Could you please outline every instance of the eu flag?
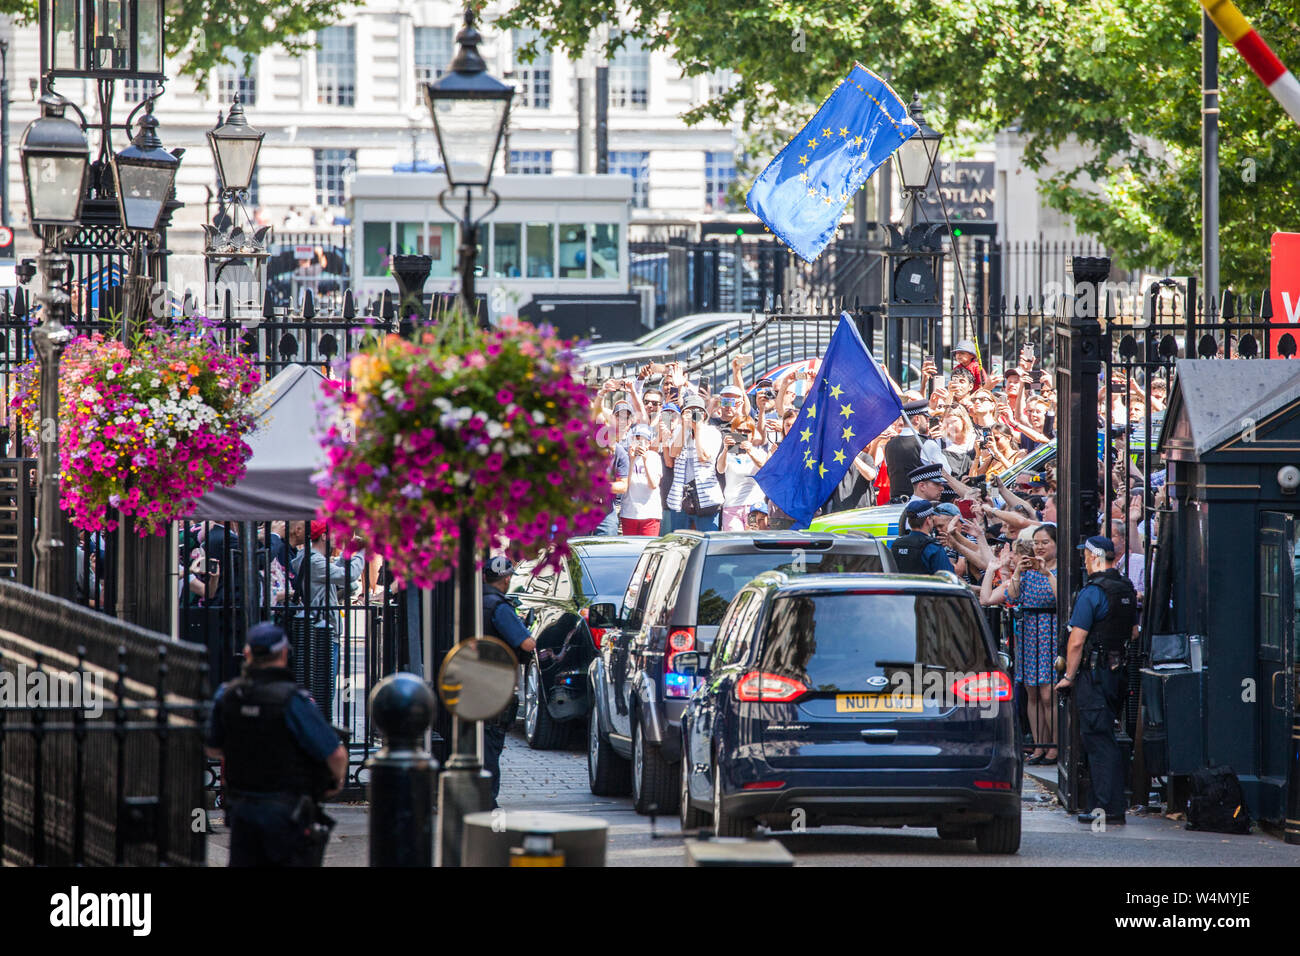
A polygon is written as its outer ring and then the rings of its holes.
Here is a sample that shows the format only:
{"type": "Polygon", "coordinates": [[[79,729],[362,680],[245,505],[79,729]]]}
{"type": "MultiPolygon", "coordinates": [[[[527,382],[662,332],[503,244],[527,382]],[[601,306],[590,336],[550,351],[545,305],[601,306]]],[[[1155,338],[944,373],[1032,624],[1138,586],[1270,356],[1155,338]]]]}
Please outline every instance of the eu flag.
{"type": "Polygon", "coordinates": [[[754,477],[771,500],[805,528],[842,479],[858,453],[904,413],[898,397],[869,352],[852,321],[843,313],[813,384],[806,396],[798,418],[780,445],[754,477]]]}
{"type": "Polygon", "coordinates": [[[888,84],[860,64],[856,64],[848,76],[841,82],[806,126],[760,173],[747,195],[746,204],[782,241],[807,262],[815,259],[832,239],[849,198],[892,153],[918,129],[904,104],[888,84]]]}

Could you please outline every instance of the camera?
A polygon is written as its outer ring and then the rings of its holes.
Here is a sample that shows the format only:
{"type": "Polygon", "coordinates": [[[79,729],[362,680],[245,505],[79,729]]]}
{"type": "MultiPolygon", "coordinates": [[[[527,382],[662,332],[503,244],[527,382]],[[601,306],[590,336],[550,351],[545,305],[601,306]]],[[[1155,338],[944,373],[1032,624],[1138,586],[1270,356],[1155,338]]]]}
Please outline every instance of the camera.
{"type": "Polygon", "coordinates": [[[702,410],[695,407],[684,412],[684,417],[688,420],[694,422],[701,422],[705,420],[707,414],[702,410]]]}
{"type": "Polygon", "coordinates": [[[212,574],[220,573],[220,559],[214,558],[209,558],[207,561],[207,573],[212,574]]]}

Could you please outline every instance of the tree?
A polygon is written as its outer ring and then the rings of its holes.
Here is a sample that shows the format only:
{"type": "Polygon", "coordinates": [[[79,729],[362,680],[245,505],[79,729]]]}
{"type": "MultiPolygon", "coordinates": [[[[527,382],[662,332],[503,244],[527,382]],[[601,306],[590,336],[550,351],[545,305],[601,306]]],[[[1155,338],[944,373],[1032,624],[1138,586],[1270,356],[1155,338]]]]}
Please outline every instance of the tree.
{"type": "MultiPolygon", "coordinates": [[[[278,44],[294,56],[314,48],[313,31],[337,21],[341,15],[345,0],[165,0],[165,26],[166,52],[178,64],[180,73],[199,77],[239,55],[247,59],[268,47],[278,44]]],[[[23,22],[34,22],[37,15],[37,0],[0,0],[0,13],[14,14],[23,22]]]]}
{"type": "MultiPolygon", "coordinates": [[[[686,114],[688,123],[710,117],[726,121],[739,107],[746,133],[769,145],[795,129],[857,60],[888,78],[905,100],[914,88],[924,92],[931,125],[978,136],[1015,126],[1026,138],[1025,163],[1044,170],[1052,150],[1073,137],[1094,151],[1091,161],[1049,177],[1043,188],[1045,202],[1073,216],[1081,231],[1098,237],[1124,266],[1160,265],[1181,271],[1200,271],[1200,7],[1160,0],[884,0],[871,6],[845,0],[746,0],[638,0],[621,33],[611,32],[611,56],[628,36],[640,36],[651,49],[671,49],[686,76],[727,68],[739,75],[731,90],[686,114]]],[[[1300,134],[1226,40],[1221,43],[1221,271],[1224,283],[1258,288],[1267,282],[1268,234],[1300,224],[1300,134]]],[[[547,42],[577,55],[603,22],[620,22],[615,0],[520,0],[497,26],[536,26],[547,42]]],[[[1300,60],[1300,0],[1252,0],[1246,13],[1284,62],[1300,60]]]]}

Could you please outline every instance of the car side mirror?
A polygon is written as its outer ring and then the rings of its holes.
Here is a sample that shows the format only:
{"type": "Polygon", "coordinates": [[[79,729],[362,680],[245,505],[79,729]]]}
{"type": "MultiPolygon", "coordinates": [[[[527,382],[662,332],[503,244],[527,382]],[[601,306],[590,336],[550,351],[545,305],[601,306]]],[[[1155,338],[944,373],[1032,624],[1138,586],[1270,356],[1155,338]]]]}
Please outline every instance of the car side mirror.
{"type": "Polygon", "coordinates": [[[697,676],[707,670],[710,655],[694,651],[680,652],[673,655],[672,664],[673,671],[690,676],[697,676]]]}
{"type": "Polygon", "coordinates": [[[599,603],[590,605],[587,610],[587,623],[593,627],[607,627],[618,626],[617,607],[612,603],[599,603]]]}

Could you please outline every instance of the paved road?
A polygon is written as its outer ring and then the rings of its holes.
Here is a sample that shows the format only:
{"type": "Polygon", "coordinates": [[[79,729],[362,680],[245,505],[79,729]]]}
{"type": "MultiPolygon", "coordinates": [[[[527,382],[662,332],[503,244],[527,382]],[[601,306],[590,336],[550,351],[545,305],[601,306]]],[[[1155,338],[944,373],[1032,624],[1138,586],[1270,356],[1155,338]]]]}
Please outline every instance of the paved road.
{"type": "MultiPolygon", "coordinates": [[[[1095,834],[1062,811],[1043,785],[1026,780],[1021,852],[1009,858],[977,854],[973,842],[941,841],[933,829],[827,828],[774,836],[796,856],[798,866],[933,866],[938,865],[1025,866],[1300,866],[1300,848],[1258,831],[1241,836],[1186,831],[1183,823],[1159,817],[1130,816],[1128,825],[1095,834]]],[[[579,749],[544,752],[530,750],[520,734],[511,734],[503,758],[503,784],[499,802],[505,810],[539,810],[597,816],[609,823],[608,866],[682,866],[687,860],[676,815],[652,821],[634,812],[630,798],[594,797],[588,790],[585,752],[579,749]]],[[[364,805],[334,806],[327,808],[340,822],[326,857],[326,866],[366,866],[368,811],[364,805]]],[[[218,825],[209,838],[209,865],[225,865],[228,831],[218,825]]]]}

